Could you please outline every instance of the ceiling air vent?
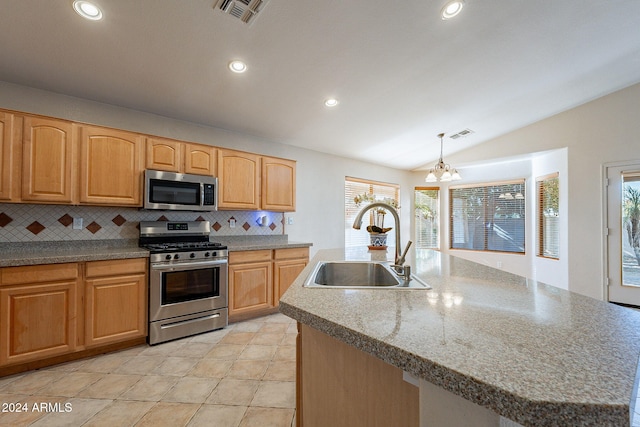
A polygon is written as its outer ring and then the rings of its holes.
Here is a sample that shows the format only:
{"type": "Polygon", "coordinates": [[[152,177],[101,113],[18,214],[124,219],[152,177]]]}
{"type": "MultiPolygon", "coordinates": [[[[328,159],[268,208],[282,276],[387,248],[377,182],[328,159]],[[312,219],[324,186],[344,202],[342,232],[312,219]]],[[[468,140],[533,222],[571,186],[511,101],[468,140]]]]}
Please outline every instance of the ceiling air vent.
{"type": "Polygon", "coordinates": [[[247,24],[255,20],[256,16],[262,9],[267,0],[215,0],[214,9],[218,10],[247,24]]]}
{"type": "Polygon", "coordinates": [[[469,129],[465,129],[457,133],[453,134],[449,136],[452,139],[457,139],[468,136],[469,135],[475,132],[469,129]]]}

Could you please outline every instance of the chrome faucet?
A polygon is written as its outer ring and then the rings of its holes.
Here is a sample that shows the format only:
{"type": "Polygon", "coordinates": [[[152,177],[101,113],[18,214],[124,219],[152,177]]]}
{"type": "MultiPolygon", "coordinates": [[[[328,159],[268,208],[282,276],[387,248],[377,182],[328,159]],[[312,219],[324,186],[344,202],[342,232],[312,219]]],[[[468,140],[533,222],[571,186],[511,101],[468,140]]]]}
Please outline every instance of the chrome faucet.
{"type": "Polygon", "coordinates": [[[400,237],[400,222],[398,214],[395,208],[386,203],[380,202],[375,202],[366,206],[359,212],[354,220],[353,228],[359,230],[361,227],[364,214],[368,211],[374,208],[383,208],[391,212],[394,218],[396,231],[395,232],[395,253],[394,264],[393,266],[399,274],[403,275],[408,281],[410,274],[410,266],[404,266],[405,258],[408,250],[412,243],[410,240],[401,256],[400,251],[401,244],[400,237]]]}

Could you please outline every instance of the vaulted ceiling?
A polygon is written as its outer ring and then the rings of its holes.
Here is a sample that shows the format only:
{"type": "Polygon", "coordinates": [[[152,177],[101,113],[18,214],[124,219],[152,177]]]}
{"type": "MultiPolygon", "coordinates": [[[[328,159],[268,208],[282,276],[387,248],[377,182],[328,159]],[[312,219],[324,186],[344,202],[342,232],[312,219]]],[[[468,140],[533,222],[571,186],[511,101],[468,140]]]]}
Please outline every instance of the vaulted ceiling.
{"type": "Polygon", "coordinates": [[[4,2],[0,14],[0,80],[249,134],[263,139],[405,169],[413,169],[429,163],[439,155],[438,132],[453,134],[469,128],[474,133],[455,140],[445,137],[445,156],[640,81],[640,0],[467,0],[462,13],[452,20],[441,20],[440,12],[446,0],[366,1],[268,0],[248,25],[214,7],[217,0],[95,0],[105,15],[101,21],[87,21],[75,13],[70,1],[33,0],[4,2]],[[242,74],[231,73],[226,65],[235,58],[247,62],[248,70],[242,74]],[[337,107],[327,108],[323,101],[331,96],[339,100],[337,107]]]}

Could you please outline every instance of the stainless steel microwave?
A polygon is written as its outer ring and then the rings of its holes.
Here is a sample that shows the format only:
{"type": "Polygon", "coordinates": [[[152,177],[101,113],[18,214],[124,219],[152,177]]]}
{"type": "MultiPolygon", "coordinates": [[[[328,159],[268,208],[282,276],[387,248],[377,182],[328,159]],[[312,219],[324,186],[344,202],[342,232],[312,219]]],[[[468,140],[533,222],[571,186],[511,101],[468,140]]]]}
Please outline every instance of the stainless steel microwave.
{"type": "Polygon", "coordinates": [[[206,211],[217,211],[217,204],[218,182],[216,177],[201,175],[185,174],[154,170],[145,170],[145,180],[144,209],[171,210],[206,211]]]}

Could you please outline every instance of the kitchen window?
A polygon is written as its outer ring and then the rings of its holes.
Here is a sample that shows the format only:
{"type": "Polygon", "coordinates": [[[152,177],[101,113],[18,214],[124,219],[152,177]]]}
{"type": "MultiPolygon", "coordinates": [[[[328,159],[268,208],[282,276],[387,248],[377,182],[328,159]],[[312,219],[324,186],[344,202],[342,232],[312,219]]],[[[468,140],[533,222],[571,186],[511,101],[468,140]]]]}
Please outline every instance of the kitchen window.
{"type": "MultiPolygon", "coordinates": [[[[369,223],[366,215],[360,230],[353,229],[353,222],[358,213],[366,206],[366,202],[357,205],[355,201],[356,196],[361,196],[365,194],[371,196],[374,200],[383,202],[387,199],[394,200],[398,205],[399,195],[399,185],[395,184],[379,182],[351,177],[345,177],[345,247],[367,247],[370,243],[369,235],[366,231],[366,226],[373,223],[373,210],[369,211],[369,223]]],[[[389,245],[395,243],[395,234],[396,230],[392,229],[387,234],[387,241],[389,245]]],[[[384,227],[394,227],[393,216],[389,213],[386,217],[384,227]]]]}
{"type": "Polygon", "coordinates": [[[559,259],[559,173],[549,175],[537,178],[536,181],[538,205],[537,213],[538,217],[538,241],[537,256],[555,259],[559,259]]]}
{"type": "Polygon", "coordinates": [[[414,193],[415,215],[415,234],[416,248],[421,249],[432,248],[439,249],[439,188],[435,187],[416,187],[414,193]]]}
{"type": "Polygon", "coordinates": [[[517,253],[525,254],[525,180],[450,187],[450,249],[460,249],[517,253]]]}

